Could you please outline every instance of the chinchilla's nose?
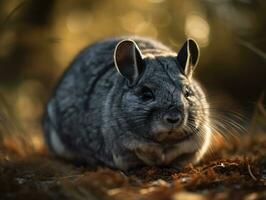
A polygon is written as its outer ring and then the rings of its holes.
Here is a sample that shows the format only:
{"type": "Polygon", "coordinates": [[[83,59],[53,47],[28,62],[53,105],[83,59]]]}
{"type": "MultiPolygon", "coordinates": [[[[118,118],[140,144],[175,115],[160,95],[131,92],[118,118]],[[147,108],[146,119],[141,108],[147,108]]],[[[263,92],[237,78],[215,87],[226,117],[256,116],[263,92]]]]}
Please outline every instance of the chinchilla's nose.
{"type": "Polygon", "coordinates": [[[163,119],[166,124],[173,125],[179,125],[182,121],[183,113],[183,109],[181,107],[177,107],[171,106],[165,114],[164,113],[163,119]]]}

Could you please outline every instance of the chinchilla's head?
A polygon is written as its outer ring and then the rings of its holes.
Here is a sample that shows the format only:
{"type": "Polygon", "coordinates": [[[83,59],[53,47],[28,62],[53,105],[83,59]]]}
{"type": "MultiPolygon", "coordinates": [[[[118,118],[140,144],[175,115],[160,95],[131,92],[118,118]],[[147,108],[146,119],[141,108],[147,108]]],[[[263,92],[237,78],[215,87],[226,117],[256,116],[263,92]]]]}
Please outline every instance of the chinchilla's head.
{"type": "Polygon", "coordinates": [[[121,112],[132,133],[139,137],[144,138],[149,141],[162,145],[177,144],[192,139],[197,141],[197,145],[203,145],[204,137],[204,133],[208,119],[207,104],[206,99],[199,85],[193,79],[193,72],[198,62],[199,54],[199,50],[198,46],[194,40],[188,39],[181,48],[178,53],[147,53],[147,51],[141,51],[137,44],[132,40],[122,40],[116,47],[114,54],[115,65],[118,71],[124,80],[123,94],[121,97],[120,106],[121,112]]]}

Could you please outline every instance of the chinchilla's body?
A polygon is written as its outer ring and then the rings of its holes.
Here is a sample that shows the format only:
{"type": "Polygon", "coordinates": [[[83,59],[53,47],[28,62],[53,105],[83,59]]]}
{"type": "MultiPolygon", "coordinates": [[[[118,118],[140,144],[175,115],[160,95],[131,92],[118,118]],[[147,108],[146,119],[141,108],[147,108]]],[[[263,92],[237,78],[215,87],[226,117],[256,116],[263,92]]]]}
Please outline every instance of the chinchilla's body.
{"type": "Polygon", "coordinates": [[[188,162],[197,162],[207,150],[210,140],[208,105],[204,94],[198,83],[193,79],[192,74],[199,57],[198,47],[193,40],[187,40],[178,54],[161,44],[152,40],[134,37],[129,39],[125,38],[114,38],[95,43],[81,52],[64,74],[48,104],[44,118],[44,128],[46,141],[51,152],[57,156],[67,159],[82,161],[91,166],[103,165],[125,171],[143,165],[150,165],[179,167],[188,162]]]}

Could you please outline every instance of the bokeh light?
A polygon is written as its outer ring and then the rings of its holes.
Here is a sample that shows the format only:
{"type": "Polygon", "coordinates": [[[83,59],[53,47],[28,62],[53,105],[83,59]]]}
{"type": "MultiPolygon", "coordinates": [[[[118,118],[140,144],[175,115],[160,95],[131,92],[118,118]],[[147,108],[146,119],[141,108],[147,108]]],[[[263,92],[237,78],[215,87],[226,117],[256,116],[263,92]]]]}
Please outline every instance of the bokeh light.
{"type": "Polygon", "coordinates": [[[188,38],[189,37],[193,38],[197,41],[201,47],[207,46],[209,42],[210,31],[210,27],[208,23],[203,17],[193,14],[187,16],[185,24],[185,32],[188,38]]]}

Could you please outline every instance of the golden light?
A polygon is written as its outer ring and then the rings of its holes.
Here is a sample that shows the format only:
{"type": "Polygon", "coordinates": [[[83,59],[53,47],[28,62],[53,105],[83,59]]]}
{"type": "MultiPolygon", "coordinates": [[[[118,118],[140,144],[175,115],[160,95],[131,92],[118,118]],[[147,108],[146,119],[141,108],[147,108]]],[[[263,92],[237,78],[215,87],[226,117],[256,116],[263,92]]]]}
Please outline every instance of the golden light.
{"type": "Polygon", "coordinates": [[[144,21],[144,17],[140,13],[135,11],[132,11],[124,15],[120,18],[121,24],[124,30],[129,31],[129,32],[134,33],[135,30],[137,25],[141,22],[144,21]]]}
{"type": "Polygon", "coordinates": [[[67,17],[66,24],[68,29],[71,33],[75,33],[80,34],[78,33],[82,32],[90,30],[91,22],[92,22],[92,18],[89,12],[73,11],[67,17]]]}
{"type": "Polygon", "coordinates": [[[189,37],[190,37],[194,39],[198,42],[201,47],[207,46],[209,42],[210,27],[208,23],[203,17],[196,15],[190,15],[186,18],[185,27],[185,32],[188,38],[189,37]]]}
{"type": "Polygon", "coordinates": [[[156,38],[158,34],[157,30],[154,25],[146,21],[142,21],[144,22],[139,23],[136,28],[135,31],[136,34],[143,35],[147,35],[151,37],[156,38]]]}
{"type": "Polygon", "coordinates": [[[149,2],[154,3],[161,3],[165,1],[163,0],[148,0],[149,2]]]}
{"type": "Polygon", "coordinates": [[[155,27],[152,23],[145,19],[143,15],[140,12],[132,11],[124,15],[120,18],[121,24],[123,28],[124,29],[129,32],[138,35],[145,35],[156,38],[158,33],[155,27]]]}
{"type": "Polygon", "coordinates": [[[39,96],[41,95],[41,91],[43,91],[43,85],[37,80],[25,80],[24,83],[23,81],[18,89],[18,91],[15,106],[16,111],[18,119],[21,120],[33,120],[37,117],[41,116],[42,114],[42,103],[39,96]]]}

